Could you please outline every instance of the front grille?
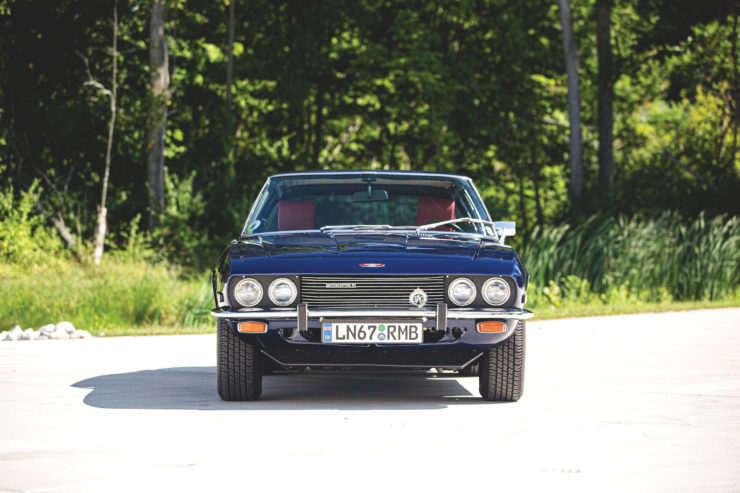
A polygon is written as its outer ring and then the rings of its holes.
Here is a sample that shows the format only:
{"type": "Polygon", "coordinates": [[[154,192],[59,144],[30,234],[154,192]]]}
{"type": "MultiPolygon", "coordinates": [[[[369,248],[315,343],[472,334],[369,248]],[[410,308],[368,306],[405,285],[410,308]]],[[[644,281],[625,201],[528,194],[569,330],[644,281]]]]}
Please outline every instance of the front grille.
{"type": "Polygon", "coordinates": [[[400,309],[413,308],[409,301],[409,296],[415,289],[419,288],[426,292],[428,299],[426,305],[428,307],[444,302],[444,293],[445,281],[444,276],[367,277],[363,276],[304,276],[301,280],[301,302],[308,304],[309,308],[361,308],[400,309]]]}

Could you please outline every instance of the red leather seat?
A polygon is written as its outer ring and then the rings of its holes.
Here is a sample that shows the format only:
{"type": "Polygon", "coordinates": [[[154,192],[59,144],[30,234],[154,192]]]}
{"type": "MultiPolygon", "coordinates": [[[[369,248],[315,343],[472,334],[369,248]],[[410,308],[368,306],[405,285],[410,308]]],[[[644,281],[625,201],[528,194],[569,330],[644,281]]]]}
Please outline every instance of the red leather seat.
{"type": "MultiPolygon", "coordinates": [[[[418,199],[417,209],[416,224],[418,226],[430,223],[455,219],[455,201],[452,199],[422,197],[418,199]]],[[[445,226],[441,226],[433,229],[443,231],[452,231],[452,228],[445,226]]]]}
{"type": "Polygon", "coordinates": [[[316,205],[314,201],[280,201],[278,204],[278,230],[282,231],[299,230],[310,230],[315,229],[316,219],[315,213],[316,205]]]}

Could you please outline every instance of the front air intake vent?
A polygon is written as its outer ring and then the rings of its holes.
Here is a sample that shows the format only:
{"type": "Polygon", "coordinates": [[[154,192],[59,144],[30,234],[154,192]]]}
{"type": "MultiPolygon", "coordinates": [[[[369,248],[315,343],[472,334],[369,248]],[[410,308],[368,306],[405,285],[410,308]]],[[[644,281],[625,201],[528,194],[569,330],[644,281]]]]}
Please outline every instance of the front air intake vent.
{"type": "Polygon", "coordinates": [[[428,295],[426,306],[433,306],[444,301],[445,281],[444,276],[406,276],[402,277],[384,276],[369,277],[361,276],[303,276],[301,282],[301,302],[308,304],[309,308],[337,308],[356,309],[361,308],[374,309],[401,309],[412,308],[409,298],[410,294],[417,289],[421,289],[428,295]]]}

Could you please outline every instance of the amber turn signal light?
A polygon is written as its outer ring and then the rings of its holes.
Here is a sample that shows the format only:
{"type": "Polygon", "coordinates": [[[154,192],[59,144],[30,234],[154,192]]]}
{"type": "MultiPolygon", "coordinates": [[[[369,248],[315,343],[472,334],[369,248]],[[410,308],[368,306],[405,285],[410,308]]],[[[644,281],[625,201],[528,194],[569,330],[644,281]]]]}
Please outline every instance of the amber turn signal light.
{"type": "Polygon", "coordinates": [[[478,332],[483,333],[502,333],[506,331],[506,325],[504,322],[492,321],[482,322],[477,324],[478,332]]]}
{"type": "Polygon", "coordinates": [[[267,330],[267,326],[265,323],[255,322],[242,322],[238,324],[238,331],[241,333],[265,333],[267,330]]]}

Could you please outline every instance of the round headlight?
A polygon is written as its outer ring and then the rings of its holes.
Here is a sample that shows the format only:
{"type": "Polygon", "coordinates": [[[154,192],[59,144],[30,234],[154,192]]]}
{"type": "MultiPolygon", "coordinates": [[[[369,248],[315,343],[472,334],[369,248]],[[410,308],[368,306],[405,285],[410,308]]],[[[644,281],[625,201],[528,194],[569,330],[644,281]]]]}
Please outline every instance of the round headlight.
{"type": "Polygon", "coordinates": [[[263,289],[260,283],[254,279],[246,278],[239,281],[234,288],[234,297],[239,304],[245,307],[252,307],[258,304],[262,300],[263,294],[263,289]]]}
{"type": "Polygon", "coordinates": [[[466,278],[458,278],[451,282],[448,289],[448,295],[450,300],[455,304],[459,306],[467,306],[475,300],[476,294],[476,288],[473,282],[466,278]]]}
{"type": "Polygon", "coordinates": [[[485,301],[490,304],[496,306],[502,305],[509,299],[510,293],[510,288],[508,283],[501,278],[489,278],[484,284],[482,288],[482,294],[485,301]]]}
{"type": "Polygon", "coordinates": [[[270,299],[275,305],[282,306],[287,306],[294,302],[297,296],[297,289],[294,283],[290,279],[284,278],[280,278],[273,281],[270,286],[268,291],[270,299]]]}

